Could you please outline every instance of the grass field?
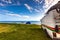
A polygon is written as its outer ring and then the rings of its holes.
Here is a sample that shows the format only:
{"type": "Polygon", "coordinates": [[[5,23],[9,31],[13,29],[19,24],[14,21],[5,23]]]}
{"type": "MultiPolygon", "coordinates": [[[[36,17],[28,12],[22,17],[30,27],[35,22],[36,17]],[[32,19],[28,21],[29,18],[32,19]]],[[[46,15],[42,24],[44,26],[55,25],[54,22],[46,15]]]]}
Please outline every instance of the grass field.
{"type": "Polygon", "coordinates": [[[1,24],[0,22],[0,40],[52,40],[48,37],[47,36],[43,30],[41,28],[40,30],[40,25],[36,25],[32,24],[33,25],[21,24],[1,24]]]}

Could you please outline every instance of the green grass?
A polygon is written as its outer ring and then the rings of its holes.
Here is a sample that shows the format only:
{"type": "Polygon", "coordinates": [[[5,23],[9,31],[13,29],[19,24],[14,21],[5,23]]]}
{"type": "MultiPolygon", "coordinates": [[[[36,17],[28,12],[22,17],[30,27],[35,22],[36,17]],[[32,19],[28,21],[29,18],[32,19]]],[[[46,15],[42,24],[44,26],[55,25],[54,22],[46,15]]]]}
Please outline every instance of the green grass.
{"type": "MultiPolygon", "coordinates": [[[[35,24],[32,24],[32,25],[27,25],[27,24],[0,24],[0,27],[2,27],[5,28],[4,30],[6,30],[6,31],[4,31],[2,30],[0,31],[0,40],[52,40],[50,38],[48,38],[44,31],[42,29],[40,29],[40,25],[35,25],[35,24]],[[8,27],[8,28],[5,28],[5,27],[8,27]],[[2,31],[2,32],[1,31],[2,31]]],[[[0,28],[1,29],[1,28],[0,28]]]]}

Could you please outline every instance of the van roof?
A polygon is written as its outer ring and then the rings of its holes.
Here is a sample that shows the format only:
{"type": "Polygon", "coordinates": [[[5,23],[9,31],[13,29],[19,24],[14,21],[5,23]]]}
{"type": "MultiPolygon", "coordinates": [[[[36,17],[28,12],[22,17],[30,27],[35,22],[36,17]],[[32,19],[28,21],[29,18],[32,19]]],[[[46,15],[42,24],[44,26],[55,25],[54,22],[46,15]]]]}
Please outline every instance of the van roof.
{"type": "Polygon", "coordinates": [[[54,5],[48,10],[46,14],[47,14],[52,10],[57,9],[55,8],[60,8],[60,1],[58,1],[58,3],[54,5]]]}

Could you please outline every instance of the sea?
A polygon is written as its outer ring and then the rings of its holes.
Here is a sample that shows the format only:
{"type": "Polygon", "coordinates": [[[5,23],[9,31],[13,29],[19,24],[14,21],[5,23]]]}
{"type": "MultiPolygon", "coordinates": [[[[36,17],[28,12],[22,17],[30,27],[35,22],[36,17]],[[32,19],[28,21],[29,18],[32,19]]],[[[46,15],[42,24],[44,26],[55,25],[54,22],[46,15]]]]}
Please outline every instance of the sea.
{"type": "Polygon", "coordinates": [[[30,22],[31,24],[35,24],[40,25],[42,23],[39,21],[0,21],[0,23],[13,23],[22,24],[26,24],[26,22],[30,22]]]}

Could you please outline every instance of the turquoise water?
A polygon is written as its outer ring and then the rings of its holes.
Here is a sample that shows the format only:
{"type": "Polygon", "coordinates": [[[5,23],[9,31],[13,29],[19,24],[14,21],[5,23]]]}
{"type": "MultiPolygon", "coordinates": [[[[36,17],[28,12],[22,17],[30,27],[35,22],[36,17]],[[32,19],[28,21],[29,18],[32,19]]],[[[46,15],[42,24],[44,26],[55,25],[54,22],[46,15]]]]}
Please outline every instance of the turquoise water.
{"type": "MultiPolygon", "coordinates": [[[[0,23],[13,23],[22,24],[26,24],[26,22],[29,22],[27,21],[0,21],[0,23]]],[[[42,23],[39,21],[29,21],[31,24],[36,24],[40,25],[42,23]]]]}

